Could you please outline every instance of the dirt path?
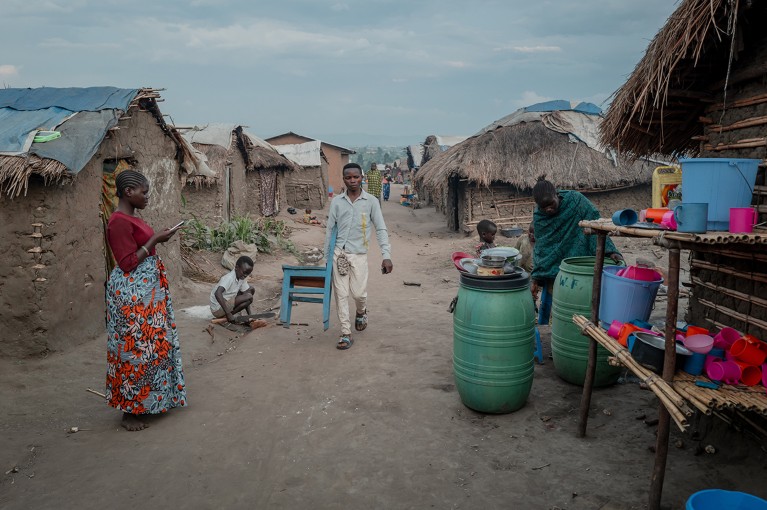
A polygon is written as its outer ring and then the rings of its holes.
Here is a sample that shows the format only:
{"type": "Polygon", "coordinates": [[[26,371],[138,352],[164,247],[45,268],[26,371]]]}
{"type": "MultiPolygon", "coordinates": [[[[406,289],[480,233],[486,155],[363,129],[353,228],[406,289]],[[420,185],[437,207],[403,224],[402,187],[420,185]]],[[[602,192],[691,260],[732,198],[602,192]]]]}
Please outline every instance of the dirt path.
{"type": "MultiPolygon", "coordinates": [[[[595,391],[588,439],[574,438],[581,389],[558,380],[551,360],[536,366],[534,384],[527,406],[518,412],[501,416],[485,416],[464,408],[454,388],[452,372],[452,316],[445,310],[457,291],[458,279],[448,256],[453,251],[470,249],[475,240],[446,232],[442,216],[429,209],[412,211],[390,201],[383,206],[393,243],[394,274],[370,273],[370,326],[347,352],[334,349],[338,324],[333,310],[329,332],[322,332],[320,306],[302,305],[294,311],[294,321],[311,324],[287,329],[275,326],[242,336],[216,327],[213,339],[204,329],[208,322],[178,313],[190,405],[151,422],[149,430],[131,434],[118,427],[119,414],[84,388],[103,389],[105,362],[103,339],[98,338],[73,351],[38,360],[0,360],[0,396],[4,412],[0,424],[0,509],[168,507],[195,508],[423,508],[625,509],[645,507],[653,458],[654,429],[637,418],[656,416],[656,399],[633,382],[595,391]],[[403,286],[403,280],[421,282],[421,287],[403,286]],[[81,432],[66,433],[75,425],[81,432]]],[[[689,494],[709,486],[744,490],[764,497],[765,454],[755,443],[716,423],[705,422],[703,444],[715,444],[718,454],[695,456],[697,441],[674,432],[685,448],[672,448],[663,499],[668,508],[681,508],[689,494]]],[[[279,284],[281,260],[266,256],[257,262],[259,292],[265,306],[279,284]]],[[[190,285],[175,297],[178,308],[206,303],[206,287],[190,285]]],[[[294,233],[298,245],[321,245],[323,231],[309,226],[294,233]]],[[[377,267],[381,254],[374,248],[370,264],[377,267]]],[[[544,351],[548,354],[548,330],[543,327],[544,351]]]]}

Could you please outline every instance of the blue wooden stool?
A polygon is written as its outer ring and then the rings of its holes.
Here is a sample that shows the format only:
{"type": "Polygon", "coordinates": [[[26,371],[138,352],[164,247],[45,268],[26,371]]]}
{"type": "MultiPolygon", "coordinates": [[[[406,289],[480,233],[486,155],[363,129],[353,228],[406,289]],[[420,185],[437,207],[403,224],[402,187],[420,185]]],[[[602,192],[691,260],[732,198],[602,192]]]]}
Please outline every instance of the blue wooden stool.
{"type": "Polygon", "coordinates": [[[321,303],[323,307],[323,319],[324,331],[329,328],[330,305],[332,284],[333,256],[337,234],[334,228],[326,255],[327,261],[326,266],[299,266],[283,265],[283,281],[280,311],[280,320],[284,328],[289,328],[290,324],[293,302],[321,303]]]}

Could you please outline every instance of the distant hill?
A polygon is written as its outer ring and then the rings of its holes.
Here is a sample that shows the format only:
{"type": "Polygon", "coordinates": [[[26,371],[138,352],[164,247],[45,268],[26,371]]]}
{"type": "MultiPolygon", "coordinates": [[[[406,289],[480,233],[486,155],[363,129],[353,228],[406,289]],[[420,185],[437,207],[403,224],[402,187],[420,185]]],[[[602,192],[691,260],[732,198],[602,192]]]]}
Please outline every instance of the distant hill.
{"type": "Polygon", "coordinates": [[[352,148],[357,152],[350,157],[350,161],[358,163],[365,171],[370,167],[371,163],[386,164],[393,164],[396,159],[406,159],[406,152],[404,146],[356,146],[352,148]]]}
{"type": "Polygon", "coordinates": [[[357,133],[335,134],[329,133],[327,134],[317,134],[316,138],[338,145],[346,147],[363,147],[367,146],[378,147],[406,146],[423,142],[427,135],[419,134],[403,134],[377,135],[362,133],[357,133]]]}

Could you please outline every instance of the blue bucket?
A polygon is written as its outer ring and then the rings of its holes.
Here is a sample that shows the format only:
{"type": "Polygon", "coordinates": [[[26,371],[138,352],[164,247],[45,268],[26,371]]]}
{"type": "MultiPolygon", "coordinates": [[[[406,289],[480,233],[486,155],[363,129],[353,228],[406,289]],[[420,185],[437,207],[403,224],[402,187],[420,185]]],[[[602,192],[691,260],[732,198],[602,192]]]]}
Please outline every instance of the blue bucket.
{"type": "Polygon", "coordinates": [[[729,227],[730,208],[750,206],[760,159],[699,158],[678,160],[682,167],[682,185],[683,201],[691,203],[708,203],[708,217],[707,230],[712,231],[727,231],[729,227]]]}
{"type": "Polygon", "coordinates": [[[642,281],[616,276],[617,272],[625,268],[618,266],[604,267],[601,285],[601,296],[599,312],[599,320],[605,324],[610,324],[615,320],[625,323],[637,320],[648,322],[656,296],[662,280],[652,281],[642,281]]]}
{"type": "Polygon", "coordinates": [[[767,510],[767,501],[747,493],[714,489],[710,489],[697,492],[689,497],[686,504],[686,510],[767,510]]]}

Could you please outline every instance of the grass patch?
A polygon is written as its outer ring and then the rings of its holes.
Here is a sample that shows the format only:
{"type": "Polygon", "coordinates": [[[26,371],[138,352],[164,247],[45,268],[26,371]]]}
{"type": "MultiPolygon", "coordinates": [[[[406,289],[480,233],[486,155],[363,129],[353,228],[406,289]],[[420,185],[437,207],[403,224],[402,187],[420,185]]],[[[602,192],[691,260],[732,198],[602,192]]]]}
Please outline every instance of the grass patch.
{"type": "Polygon", "coordinates": [[[289,240],[290,228],[284,221],[266,217],[259,218],[254,220],[246,216],[239,216],[216,227],[211,227],[196,218],[188,221],[182,233],[182,240],[189,247],[200,250],[224,251],[234,242],[239,240],[249,244],[255,244],[260,252],[271,253],[275,246],[288,252],[300,258],[300,254],[292,241],[289,240]]]}

